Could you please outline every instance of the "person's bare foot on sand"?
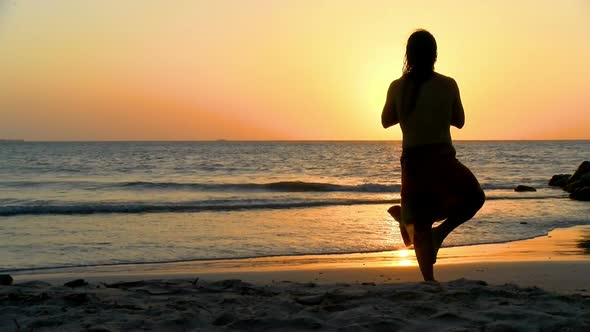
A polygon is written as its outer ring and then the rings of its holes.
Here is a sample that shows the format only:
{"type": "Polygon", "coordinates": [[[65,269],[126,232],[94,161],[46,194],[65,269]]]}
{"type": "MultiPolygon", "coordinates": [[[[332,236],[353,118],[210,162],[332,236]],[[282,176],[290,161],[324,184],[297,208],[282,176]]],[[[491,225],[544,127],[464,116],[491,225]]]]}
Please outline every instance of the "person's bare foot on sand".
{"type": "Polygon", "coordinates": [[[413,244],[413,240],[409,233],[408,232],[405,225],[402,223],[401,218],[401,206],[399,205],[393,205],[395,206],[391,206],[388,210],[388,212],[394,219],[394,220],[398,221],[401,235],[405,245],[407,247],[411,246],[413,244]]]}

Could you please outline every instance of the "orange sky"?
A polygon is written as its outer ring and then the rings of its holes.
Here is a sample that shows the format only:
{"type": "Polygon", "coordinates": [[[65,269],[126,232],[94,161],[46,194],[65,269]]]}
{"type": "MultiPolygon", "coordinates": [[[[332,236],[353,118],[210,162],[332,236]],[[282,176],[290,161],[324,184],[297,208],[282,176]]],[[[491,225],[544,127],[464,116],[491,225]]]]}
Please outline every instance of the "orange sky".
{"type": "Polygon", "coordinates": [[[389,82],[400,76],[406,39],[415,28],[426,28],[436,36],[440,54],[435,69],[458,80],[467,114],[466,127],[452,132],[454,139],[590,139],[590,44],[590,2],[586,0],[542,1],[412,1],[226,0],[204,1],[107,0],[97,1],[61,0],[0,0],[0,138],[19,138],[31,140],[192,140],[225,139],[401,139],[399,127],[384,131],[380,124],[380,114],[389,82]]]}

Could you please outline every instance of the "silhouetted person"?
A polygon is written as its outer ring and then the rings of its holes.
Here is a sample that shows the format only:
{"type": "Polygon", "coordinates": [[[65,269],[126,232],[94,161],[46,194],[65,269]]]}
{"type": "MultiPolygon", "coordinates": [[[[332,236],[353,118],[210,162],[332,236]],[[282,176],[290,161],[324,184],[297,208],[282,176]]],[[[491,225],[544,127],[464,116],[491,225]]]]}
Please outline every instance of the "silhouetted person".
{"type": "Polygon", "coordinates": [[[386,102],[382,114],[382,126],[387,128],[399,123],[403,134],[401,206],[392,206],[388,211],[400,224],[400,230],[406,246],[413,244],[422,275],[426,281],[434,280],[433,266],[440,246],[451,231],[474,216],[484,203],[485,195],[477,180],[470,170],[457,160],[450,133],[450,125],[461,129],[466,121],[457,84],[454,79],[434,72],[434,64],[437,58],[437,47],[435,39],[428,31],[418,30],[410,36],[407,43],[403,74],[400,78],[392,82],[388,90],[386,102]],[[435,221],[445,220],[438,227],[432,227],[435,221]]]}

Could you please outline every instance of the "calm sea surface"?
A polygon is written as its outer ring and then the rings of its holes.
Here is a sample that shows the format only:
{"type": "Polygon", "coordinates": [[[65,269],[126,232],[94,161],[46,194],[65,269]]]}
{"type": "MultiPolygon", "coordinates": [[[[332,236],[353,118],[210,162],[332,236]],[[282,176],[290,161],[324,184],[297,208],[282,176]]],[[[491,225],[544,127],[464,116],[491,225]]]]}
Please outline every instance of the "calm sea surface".
{"type": "MultiPolygon", "coordinates": [[[[399,200],[401,143],[397,142],[118,142],[114,143],[0,143],[0,270],[89,265],[306,254],[345,253],[391,250],[403,247],[396,224],[386,212],[388,207],[399,200]]],[[[571,201],[564,192],[546,185],[553,174],[572,173],[582,161],[590,159],[590,141],[571,142],[459,142],[455,144],[459,159],[473,171],[484,187],[488,200],[476,217],[461,227],[446,240],[445,246],[512,241],[542,235],[552,229],[590,223],[590,203],[571,201]],[[539,191],[531,193],[517,193],[512,190],[518,183],[536,187],[539,191]]]]}

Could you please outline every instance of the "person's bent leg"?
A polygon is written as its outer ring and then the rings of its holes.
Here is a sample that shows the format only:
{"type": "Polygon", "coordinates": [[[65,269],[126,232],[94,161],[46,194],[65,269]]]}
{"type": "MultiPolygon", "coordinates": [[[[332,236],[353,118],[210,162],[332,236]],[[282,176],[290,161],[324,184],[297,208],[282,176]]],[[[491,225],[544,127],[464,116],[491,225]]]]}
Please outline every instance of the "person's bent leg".
{"type": "Polygon", "coordinates": [[[421,221],[414,225],[415,230],[414,237],[414,249],[421,272],[425,281],[435,281],[433,268],[434,260],[433,261],[434,253],[434,248],[432,239],[431,224],[433,223],[421,221]]]}
{"type": "Polygon", "coordinates": [[[456,201],[455,206],[452,208],[448,218],[438,226],[433,229],[433,233],[436,252],[446,237],[456,228],[467,221],[474,217],[483,205],[485,201],[485,195],[483,191],[480,191],[464,197],[456,201]]]}

